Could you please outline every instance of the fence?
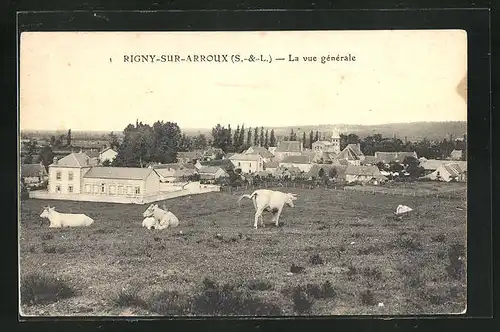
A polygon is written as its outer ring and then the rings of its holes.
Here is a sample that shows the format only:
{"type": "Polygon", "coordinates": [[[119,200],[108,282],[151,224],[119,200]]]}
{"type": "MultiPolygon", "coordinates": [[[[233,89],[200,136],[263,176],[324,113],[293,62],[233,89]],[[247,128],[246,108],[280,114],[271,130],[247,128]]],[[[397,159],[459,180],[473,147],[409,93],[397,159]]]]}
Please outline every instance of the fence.
{"type": "Polygon", "coordinates": [[[435,192],[428,190],[422,190],[418,188],[389,188],[381,186],[362,186],[358,185],[352,186],[348,186],[340,184],[313,184],[307,183],[285,182],[280,183],[274,182],[265,182],[257,184],[251,184],[233,187],[227,186],[221,187],[221,191],[230,193],[244,191],[252,191],[258,189],[263,189],[270,188],[274,189],[278,188],[297,188],[309,190],[317,189],[321,189],[333,191],[353,191],[362,193],[375,195],[379,194],[383,195],[387,195],[415,197],[432,197],[446,199],[456,199],[467,200],[467,194],[465,189],[461,190],[444,190],[435,192]]]}

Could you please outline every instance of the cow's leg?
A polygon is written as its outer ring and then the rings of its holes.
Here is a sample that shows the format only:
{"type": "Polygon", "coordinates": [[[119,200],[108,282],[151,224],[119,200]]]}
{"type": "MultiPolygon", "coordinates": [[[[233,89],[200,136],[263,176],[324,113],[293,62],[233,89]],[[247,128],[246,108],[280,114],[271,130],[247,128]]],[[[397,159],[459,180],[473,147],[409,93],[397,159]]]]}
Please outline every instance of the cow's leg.
{"type": "Polygon", "coordinates": [[[265,224],[264,223],[262,213],[260,216],[260,223],[261,227],[265,227],[265,224]]]}
{"type": "Polygon", "coordinates": [[[282,208],[281,208],[276,212],[275,219],[275,224],[277,228],[279,225],[279,218],[282,211],[282,208]]]}
{"type": "Polygon", "coordinates": [[[259,218],[263,217],[262,216],[263,209],[258,209],[256,213],[255,212],[254,228],[257,229],[258,227],[259,218]]]}

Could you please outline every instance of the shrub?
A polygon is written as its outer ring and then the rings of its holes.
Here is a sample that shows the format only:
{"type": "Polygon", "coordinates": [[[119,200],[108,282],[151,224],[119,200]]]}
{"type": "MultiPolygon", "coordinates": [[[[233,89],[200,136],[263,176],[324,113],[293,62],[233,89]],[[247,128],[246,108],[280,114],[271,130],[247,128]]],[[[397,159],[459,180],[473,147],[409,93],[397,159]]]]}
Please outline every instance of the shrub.
{"type": "Polygon", "coordinates": [[[144,308],[146,307],[146,303],[138,294],[138,290],[136,289],[130,289],[128,290],[121,290],[113,300],[113,302],[117,305],[121,307],[137,307],[144,308]]]}
{"type": "Polygon", "coordinates": [[[304,291],[303,287],[297,286],[292,291],[292,297],[294,313],[295,312],[299,314],[303,314],[310,313],[313,302],[307,295],[305,289],[304,291]]]}
{"type": "Polygon", "coordinates": [[[323,265],[324,263],[323,259],[321,258],[319,254],[314,254],[316,255],[312,255],[309,260],[310,264],[315,265],[323,265]]]}
{"type": "Polygon", "coordinates": [[[446,266],[446,271],[449,276],[454,279],[459,280],[465,275],[465,266],[463,261],[465,254],[465,247],[460,244],[453,244],[450,248],[448,252],[449,263],[447,267],[446,266]]]}
{"type": "Polygon", "coordinates": [[[360,296],[362,304],[365,305],[375,305],[376,303],[374,295],[372,291],[368,289],[364,290],[365,291],[360,292],[360,296]]]}
{"type": "Polygon", "coordinates": [[[21,302],[27,304],[43,304],[50,303],[74,296],[75,292],[68,284],[56,277],[50,277],[36,273],[21,277],[20,294],[21,292],[21,302]]]}
{"type": "Polygon", "coordinates": [[[272,284],[267,281],[261,280],[252,280],[247,283],[247,287],[251,290],[269,290],[273,288],[272,284]]]}
{"type": "Polygon", "coordinates": [[[151,299],[148,308],[150,311],[155,312],[162,315],[169,316],[174,316],[185,315],[189,313],[190,309],[190,304],[189,299],[185,299],[180,296],[178,292],[174,291],[163,291],[151,299]]]}

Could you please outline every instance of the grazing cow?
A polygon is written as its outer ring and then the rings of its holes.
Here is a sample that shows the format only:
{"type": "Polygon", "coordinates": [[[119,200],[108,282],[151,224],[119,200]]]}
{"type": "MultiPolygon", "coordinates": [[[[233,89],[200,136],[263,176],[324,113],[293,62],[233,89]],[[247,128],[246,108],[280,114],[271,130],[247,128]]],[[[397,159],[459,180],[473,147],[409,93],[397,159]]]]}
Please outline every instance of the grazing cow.
{"type": "Polygon", "coordinates": [[[43,211],[40,216],[41,218],[45,218],[49,219],[50,223],[49,228],[73,227],[77,227],[90,226],[94,221],[89,217],[84,214],[78,214],[60,213],[56,211],[54,207],[45,207],[43,211]]]}
{"type": "Polygon", "coordinates": [[[169,227],[176,227],[179,225],[179,221],[177,217],[170,211],[159,208],[157,204],[151,204],[148,208],[143,214],[144,217],[154,217],[158,224],[157,229],[163,229],[169,227]]]}
{"type": "Polygon", "coordinates": [[[154,229],[158,227],[158,223],[154,217],[146,217],[143,221],[141,225],[149,230],[152,228],[154,229]]]}
{"type": "Polygon", "coordinates": [[[273,213],[273,217],[272,221],[275,222],[276,226],[279,227],[279,218],[285,204],[291,207],[294,207],[293,201],[297,199],[296,195],[291,193],[285,193],[278,191],[269,190],[265,189],[260,189],[255,191],[249,195],[246,194],[241,196],[238,200],[238,205],[243,198],[247,198],[252,199],[256,211],[255,215],[254,228],[257,229],[259,219],[260,217],[260,224],[263,228],[264,226],[262,214],[263,211],[269,211],[273,213]]]}

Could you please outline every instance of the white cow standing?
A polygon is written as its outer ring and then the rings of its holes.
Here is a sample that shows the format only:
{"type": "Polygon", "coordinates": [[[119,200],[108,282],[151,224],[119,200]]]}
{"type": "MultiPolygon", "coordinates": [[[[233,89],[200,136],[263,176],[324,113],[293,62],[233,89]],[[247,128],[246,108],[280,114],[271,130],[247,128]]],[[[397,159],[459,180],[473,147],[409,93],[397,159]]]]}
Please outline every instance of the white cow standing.
{"type": "Polygon", "coordinates": [[[179,221],[177,217],[171,212],[165,209],[165,210],[159,208],[157,204],[152,204],[146,210],[143,214],[143,217],[154,217],[158,224],[154,227],[161,230],[162,229],[170,227],[176,227],[179,225],[179,221]]]}
{"type": "Polygon", "coordinates": [[[279,224],[279,218],[285,204],[290,207],[294,207],[294,202],[297,198],[296,194],[288,193],[284,193],[279,191],[275,191],[266,189],[255,190],[250,196],[246,194],[241,196],[238,200],[238,205],[243,198],[247,198],[252,199],[256,211],[255,215],[254,228],[257,229],[258,225],[259,217],[260,219],[260,225],[265,228],[262,215],[262,211],[269,211],[273,213],[272,220],[278,228],[279,224]]]}
{"type": "Polygon", "coordinates": [[[40,216],[41,218],[45,218],[49,219],[50,223],[49,228],[73,227],[80,227],[89,226],[93,224],[94,220],[84,214],[78,214],[60,213],[55,211],[55,207],[45,207],[43,211],[40,216]]]}

